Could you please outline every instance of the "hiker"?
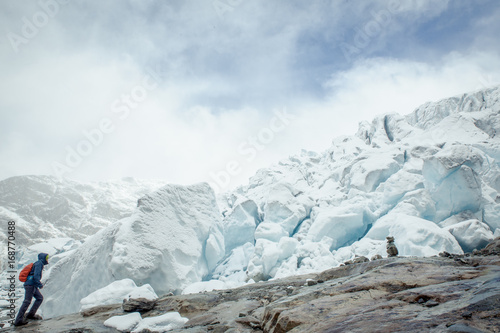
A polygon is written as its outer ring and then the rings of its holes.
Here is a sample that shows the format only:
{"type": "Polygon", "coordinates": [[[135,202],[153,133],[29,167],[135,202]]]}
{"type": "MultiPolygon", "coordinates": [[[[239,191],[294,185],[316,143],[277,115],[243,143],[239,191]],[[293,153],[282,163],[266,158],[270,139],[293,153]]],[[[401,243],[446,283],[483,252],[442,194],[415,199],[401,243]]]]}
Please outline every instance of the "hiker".
{"type": "Polygon", "coordinates": [[[43,284],[41,283],[42,273],[44,266],[48,264],[49,255],[45,253],[41,253],[37,255],[39,260],[34,263],[25,283],[24,282],[25,293],[25,297],[21,307],[14,323],[14,326],[19,326],[27,324],[27,319],[37,320],[41,320],[43,318],[39,315],[36,315],[36,312],[41,304],[43,300],[43,296],[38,289],[43,289],[43,284]],[[24,316],[34,296],[35,301],[25,318],[24,316]]]}

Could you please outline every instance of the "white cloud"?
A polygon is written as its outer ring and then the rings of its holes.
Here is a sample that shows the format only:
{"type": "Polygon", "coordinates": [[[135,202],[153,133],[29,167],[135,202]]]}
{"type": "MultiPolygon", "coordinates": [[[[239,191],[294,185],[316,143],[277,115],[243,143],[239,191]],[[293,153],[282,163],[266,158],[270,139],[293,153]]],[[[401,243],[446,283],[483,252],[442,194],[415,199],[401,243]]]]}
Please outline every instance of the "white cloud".
{"type": "MultiPolygon", "coordinates": [[[[500,58],[497,54],[475,52],[467,55],[452,53],[445,56],[437,63],[433,64],[386,58],[379,58],[364,60],[357,63],[351,69],[333,74],[331,80],[325,84],[331,90],[327,101],[320,103],[305,102],[304,109],[299,111],[300,119],[297,123],[311,130],[314,135],[303,136],[303,146],[312,149],[326,149],[330,139],[338,135],[346,135],[353,134],[357,129],[357,123],[363,120],[371,121],[374,116],[394,112],[405,114],[409,113],[422,104],[428,101],[435,101],[470,91],[481,89],[494,85],[500,84],[500,58]]],[[[292,132],[300,132],[300,128],[296,127],[292,132]]]]}
{"type": "MultiPolygon", "coordinates": [[[[331,90],[330,98],[321,103],[304,99],[297,106],[292,99],[289,105],[282,105],[298,116],[283,131],[276,133],[274,139],[256,154],[255,159],[249,162],[246,157],[238,152],[238,147],[259,134],[262,129],[268,127],[272,116],[248,109],[215,113],[207,107],[195,107],[179,114],[161,107],[168,104],[164,98],[142,107],[119,129],[112,136],[105,156],[92,156],[89,163],[111,165],[108,177],[118,170],[122,170],[123,176],[130,174],[160,178],[167,176],[170,181],[184,183],[195,181],[214,181],[210,174],[222,172],[229,161],[237,160],[242,170],[235,176],[231,176],[231,187],[243,182],[257,170],[291,154],[298,153],[301,148],[316,150],[326,149],[333,138],[340,135],[350,135],[356,131],[358,121],[370,120],[376,115],[393,112],[405,114],[427,101],[433,101],[480,88],[482,80],[486,77],[490,78],[492,83],[500,83],[500,77],[491,77],[490,73],[500,73],[500,60],[493,55],[476,53],[468,56],[453,54],[449,55],[436,65],[390,59],[373,59],[358,63],[353,69],[334,75],[328,85],[331,90]],[[127,147],[117,152],[114,147],[127,147]],[[121,156],[128,156],[123,164],[121,156]]],[[[83,165],[76,173],[84,176],[87,171],[83,165]]]]}
{"type": "MultiPolygon", "coordinates": [[[[371,120],[374,115],[389,112],[408,113],[425,101],[438,99],[475,89],[481,85],[498,82],[499,56],[488,49],[482,53],[465,48],[451,53],[440,50],[432,59],[391,58],[390,42],[393,35],[403,39],[402,31],[418,29],[418,23],[437,16],[448,8],[445,2],[435,7],[431,1],[403,2],[399,15],[384,32],[372,40],[370,50],[365,49],[353,63],[346,63],[338,46],[341,41],[349,41],[356,28],[373,19],[372,11],[384,10],[387,2],[338,2],[306,5],[302,2],[241,2],[221,18],[210,2],[176,1],[161,4],[153,1],[131,2],[127,5],[117,2],[69,3],[16,55],[5,38],[0,43],[0,60],[9,66],[1,67],[0,106],[2,121],[0,156],[5,162],[0,168],[0,179],[15,175],[53,172],[52,162],[65,162],[68,147],[75,149],[87,137],[81,132],[95,129],[103,118],[110,118],[114,128],[68,176],[84,180],[98,180],[128,176],[143,178],[162,178],[179,184],[213,180],[209,173],[223,171],[232,160],[239,161],[240,172],[231,177],[230,187],[242,183],[258,169],[305,148],[319,150],[327,148],[332,138],[342,134],[353,134],[360,120],[371,120]],[[111,110],[113,103],[141,85],[148,67],[160,65],[164,75],[160,86],[148,92],[146,99],[130,110],[130,116],[124,119],[111,110]],[[283,109],[293,113],[298,117],[277,133],[252,160],[237,150],[270,126],[274,111],[283,109]],[[382,50],[387,52],[376,59],[369,56],[382,50]]],[[[0,23],[2,30],[20,32],[23,14],[29,16],[40,9],[36,2],[21,5],[11,2],[0,23]]],[[[474,29],[487,31],[487,25],[478,23],[474,29]]]]}

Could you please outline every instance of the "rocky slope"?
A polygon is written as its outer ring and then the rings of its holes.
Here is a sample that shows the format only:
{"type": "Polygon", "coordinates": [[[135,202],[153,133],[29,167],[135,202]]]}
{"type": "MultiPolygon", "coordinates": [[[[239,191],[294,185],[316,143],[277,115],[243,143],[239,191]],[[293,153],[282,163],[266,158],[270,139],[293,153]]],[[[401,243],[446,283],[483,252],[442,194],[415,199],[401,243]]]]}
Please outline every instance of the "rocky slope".
{"type": "MultiPolygon", "coordinates": [[[[178,296],[164,296],[155,302],[152,309],[143,312],[142,317],[155,316],[171,311],[177,311],[189,320],[184,327],[171,332],[402,332],[500,332],[500,237],[484,249],[473,254],[459,255],[442,254],[438,257],[419,258],[415,257],[394,257],[346,265],[319,273],[292,277],[253,284],[234,289],[178,296]]],[[[89,309],[83,314],[74,314],[32,323],[21,328],[7,328],[0,332],[117,332],[102,324],[109,317],[123,314],[125,309],[135,311],[135,302],[89,309]]]]}

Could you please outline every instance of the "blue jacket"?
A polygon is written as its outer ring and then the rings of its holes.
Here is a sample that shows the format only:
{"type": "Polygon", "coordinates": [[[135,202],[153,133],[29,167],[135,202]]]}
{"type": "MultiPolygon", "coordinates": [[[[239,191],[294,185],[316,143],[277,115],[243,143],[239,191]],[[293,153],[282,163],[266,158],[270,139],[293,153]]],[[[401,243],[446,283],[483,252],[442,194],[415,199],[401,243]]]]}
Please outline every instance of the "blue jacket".
{"type": "Polygon", "coordinates": [[[34,263],[31,272],[30,272],[26,281],[23,286],[34,286],[38,288],[42,288],[43,284],[41,283],[42,273],[44,266],[48,264],[47,259],[46,261],[47,255],[46,253],[41,253],[37,255],[39,260],[34,263]]]}

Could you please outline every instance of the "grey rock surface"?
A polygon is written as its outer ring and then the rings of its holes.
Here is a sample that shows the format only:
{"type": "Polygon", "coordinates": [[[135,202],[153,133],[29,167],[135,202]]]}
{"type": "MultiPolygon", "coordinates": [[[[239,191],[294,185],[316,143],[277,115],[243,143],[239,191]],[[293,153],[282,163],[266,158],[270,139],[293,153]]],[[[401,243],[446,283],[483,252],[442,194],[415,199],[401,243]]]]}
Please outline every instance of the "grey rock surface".
{"type": "MultiPolygon", "coordinates": [[[[257,283],[235,289],[176,296],[164,296],[158,299],[152,310],[142,313],[143,317],[157,316],[174,310],[190,320],[183,327],[172,332],[409,332],[500,332],[500,258],[497,254],[473,256],[461,255],[461,261],[453,260],[458,256],[425,258],[405,257],[387,258],[335,268],[319,273],[257,283]],[[307,279],[324,282],[308,286],[307,279]]],[[[111,316],[124,314],[121,303],[88,311],[85,317],[80,314],[73,314],[38,322],[33,322],[24,327],[2,329],[1,332],[117,332],[104,326],[103,322],[111,316]]],[[[495,252],[496,245],[491,245],[488,251],[495,252]]]]}

